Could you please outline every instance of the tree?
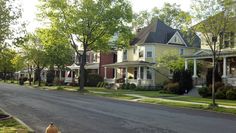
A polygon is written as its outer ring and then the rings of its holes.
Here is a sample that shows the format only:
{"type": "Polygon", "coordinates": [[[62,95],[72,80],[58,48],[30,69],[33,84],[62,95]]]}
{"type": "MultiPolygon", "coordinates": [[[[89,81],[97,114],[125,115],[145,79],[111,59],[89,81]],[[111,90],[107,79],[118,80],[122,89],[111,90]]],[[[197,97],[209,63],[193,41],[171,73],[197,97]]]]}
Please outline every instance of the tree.
{"type": "Polygon", "coordinates": [[[215,75],[216,65],[218,61],[218,58],[223,47],[223,35],[227,32],[231,32],[235,31],[236,27],[235,22],[235,12],[233,7],[235,6],[235,5],[232,0],[194,0],[192,8],[194,10],[192,11],[194,16],[199,23],[193,27],[196,29],[194,30],[200,32],[206,42],[206,46],[207,45],[210,47],[212,56],[213,57],[212,64],[213,62],[212,83],[212,106],[214,107],[216,106],[215,97],[215,75]]]}
{"type": "Polygon", "coordinates": [[[14,1],[15,0],[0,0],[0,15],[1,19],[0,24],[0,54],[5,47],[6,47],[7,43],[5,43],[5,40],[9,38],[12,32],[12,31],[10,26],[15,23],[17,19],[21,16],[21,13],[18,7],[13,5],[14,1]]]}
{"type": "MultiPolygon", "coordinates": [[[[33,66],[35,66],[35,76],[34,81],[38,80],[38,86],[42,85],[41,84],[41,75],[40,77],[41,72],[47,64],[47,58],[46,53],[40,39],[37,37],[37,33],[36,35],[34,35],[33,34],[28,36],[28,42],[27,40],[23,46],[22,44],[22,47],[24,55],[25,60],[26,58],[27,64],[32,63],[33,63],[33,66]]],[[[28,66],[28,70],[31,69],[32,71],[32,66],[28,66]]],[[[31,81],[31,76],[30,79],[31,81]]]]}
{"type": "Polygon", "coordinates": [[[156,7],[151,10],[151,12],[143,11],[142,10],[139,14],[135,14],[133,21],[134,21],[133,26],[137,28],[141,28],[148,25],[149,24],[154,21],[160,20],[162,21],[169,26],[180,30],[187,30],[187,29],[191,23],[191,16],[189,13],[182,10],[181,11],[180,5],[175,4],[177,3],[172,4],[168,3],[165,3],[163,8],[159,9],[156,7]]]}
{"type": "Polygon", "coordinates": [[[47,63],[51,66],[50,68],[54,69],[54,66],[58,66],[57,67],[60,72],[60,74],[58,78],[61,82],[61,70],[63,70],[66,64],[72,64],[73,61],[72,60],[73,50],[70,45],[65,45],[68,43],[67,38],[64,38],[66,37],[55,29],[57,28],[52,27],[52,28],[48,29],[50,28],[39,29],[38,32],[39,37],[43,45],[44,45],[45,51],[47,55],[47,63]]]}
{"type": "Polygon", "coordinates": [[[0,54],[0,72],[3,72],[3,78],[5,82],[7,78],[7,73],[14,72],[14,67],[12,61],[13,60],[15,55],[16,55],[15,51],[12,50],[8,48],[5,48],[2,52],[2,54],[0,54]]]}
{"type": "Polygon", "coordinates": [[[173,52],[169,52],[164,54],[159,58],[158,57],[158,61],[157,61],[160,67],[167,68],[171,70],[172,71],[177,71],[184,70],[184,59],[177,54],[178,53],[173,52]]]}
{"type": "Polygon", "coordinates": [[[70,38],[70,43],[77,55],[80,59],[80,90],[84,90],[85,74],[86,54],[90,50],[97,51],[107,51],[112,47],[108,43],[111,39],[111,38],[115,33],[119,33],[119,37],[116,41],[116,46],[121,47],[129,44],[129,38],[131,33],[127,24],[131,22],[132,18],[132,10],[130,4],[125,0],[115,0],[117,1],[109,0],[98,0],[100,1],[92,0],[70,0],[72,1],[63,0],[57,1],[59,0],[40,0],[39,8],[41,12],[41,18],[47,18],[50,22],[51,26],[56,26],[57,30],[64,34],[66,37],[70,38]],[[78,48],[78,42],[82,47],[82,52],[78,48]]]}

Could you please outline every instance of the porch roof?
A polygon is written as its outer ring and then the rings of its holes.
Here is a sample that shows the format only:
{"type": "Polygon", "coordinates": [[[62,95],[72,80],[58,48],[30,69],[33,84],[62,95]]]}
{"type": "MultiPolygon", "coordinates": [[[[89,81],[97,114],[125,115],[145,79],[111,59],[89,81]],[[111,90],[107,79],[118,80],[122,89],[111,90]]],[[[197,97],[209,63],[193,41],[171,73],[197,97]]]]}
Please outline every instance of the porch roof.
{"type": "MultiPolygon", "coordinates": [[[[99,64],[97,63],[89,63],[85,65],[85,69],[98,69],[99,68],[99,64]]],[[[66,66],[72,70],[80,69],[80,66],[74,63],[70,66],[66,66]]]]}
{"type": "Polygon", "coordinates": [[[116,63],[103,65],[103,67],[113,68],[122,67],[128,67],[133,66],[131,67],[144,66],[151,66],[155,64],[156,63],[152,63],[144,61],[124,61],[122,62],[118,62],[116,63]]]}
{"type": "MultiPolygon", "coordinates": [[[[193,58],[199,59],[203,59],[204,57],[204,59],[208,58],[212,58],[213,56],[211,51],[209,50],[202,50],[197,52],[192,55],[183,56],[184,58],[189,59],[195,59],[193,58]]],[[[221,57],[236,57],[236,51],[234,50],[226,50],[228,51],[222,51],[218,53],[220,54],[217,54],[221,57]]]]}

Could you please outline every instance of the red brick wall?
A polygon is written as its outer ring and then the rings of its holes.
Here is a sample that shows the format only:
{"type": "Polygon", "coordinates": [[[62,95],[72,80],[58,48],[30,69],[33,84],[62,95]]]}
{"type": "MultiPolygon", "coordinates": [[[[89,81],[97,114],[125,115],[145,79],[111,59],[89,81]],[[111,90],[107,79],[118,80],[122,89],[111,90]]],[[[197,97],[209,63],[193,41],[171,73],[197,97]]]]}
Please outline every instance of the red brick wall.
{"type": "MultiPolygon", "coordinates": [[[[105,72],[103,65],[107,64],[111,64],[116,62],[116,54],[112,52],[113,53],[105,53],[107,54],[101,53],[100,56],[100,60],[99,75],[102,76],[103,78],[105,77],[105,73],[104,70],[105,72]]],[[[107,78],[113,78],[114,73],[112,68],[107,68],[107,78]]]]}

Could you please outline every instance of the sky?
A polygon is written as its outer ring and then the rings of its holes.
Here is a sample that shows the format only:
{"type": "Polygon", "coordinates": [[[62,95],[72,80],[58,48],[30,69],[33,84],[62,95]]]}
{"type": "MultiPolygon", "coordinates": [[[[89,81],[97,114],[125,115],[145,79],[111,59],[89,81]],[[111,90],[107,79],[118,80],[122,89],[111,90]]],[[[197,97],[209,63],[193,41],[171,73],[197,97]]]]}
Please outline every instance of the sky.
{"type": "MultiPolygon", "coordinates": [[[[190,10],[191,0],[128,0],[130,1],[134,12],[139,12],[143,10],[150,10],[155,7],[162,8],[165,2],[172,3],[172,4],[175,3],[179,4],[182,10],[187,11],[189,11],[190,10]]],[[[24,20],[25,20],[27,24],[26,29],[27,27],[27,31],[32,32],[37,28],[40,27],[39,21],[38,23],[36,17],[37,12],[37,8],[36,5],[38,4],[38,0],[20,0],[22,5],[21,4],[23,11],[22,16],[24,20]]]]}

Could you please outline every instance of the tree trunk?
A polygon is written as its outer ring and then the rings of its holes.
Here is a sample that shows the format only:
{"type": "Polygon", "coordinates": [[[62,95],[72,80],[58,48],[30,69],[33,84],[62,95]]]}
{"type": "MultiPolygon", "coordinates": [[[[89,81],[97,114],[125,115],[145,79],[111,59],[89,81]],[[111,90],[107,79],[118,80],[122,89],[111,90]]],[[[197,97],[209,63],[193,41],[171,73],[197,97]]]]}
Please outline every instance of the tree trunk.
{"type": "Polygon", "coordinates": [[[4,76],[3,74],[4,80],[5,83],[6,81],[6,68],[4,66],[4,74],[3,72],[4,76]]]}
{"type": "Polygon", "coordinates": [[[216,68],[215,61],[215,55],[213,55],[213,62],[212,60],[213,64],[212,79],[212,106],[215,107],[216,106],[215,99],[215,72],[216,68]]]}
{"type": "Polygon", "coordinates": [[[80,68],[80,82],[79,80],[80,84],[80,91],[84,90],[85,80],[85,71],[86,57],[86,53],[87,49],[85,46],[84,49],[81,59],[80,68]]]}
{"type": "Polygon", "coordinates": [[[81,91],[84,90],[85,76],[85,66],[84,68],[86,59],[86,52],[84,56],[84,53],[81,58],[83,58],[80,60],[82,60],[80,64],[80,82],[79,80],[80,84],[80,89],[81,91]]]}
{"type": "Polygon", "coordinates": [[[39,66],[37,67],[38,71],[38,75],[37,73],[38,79],[38,86],[41,86],[41,77],[40,73],[41,75],[41,70],[39,66]]]}

